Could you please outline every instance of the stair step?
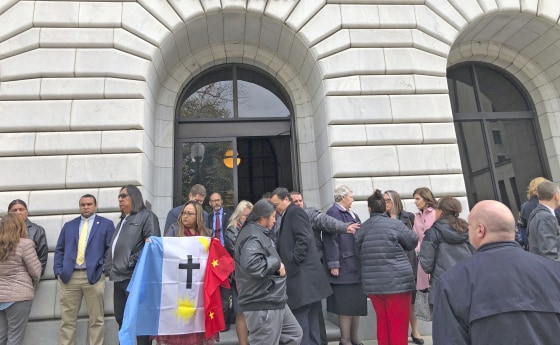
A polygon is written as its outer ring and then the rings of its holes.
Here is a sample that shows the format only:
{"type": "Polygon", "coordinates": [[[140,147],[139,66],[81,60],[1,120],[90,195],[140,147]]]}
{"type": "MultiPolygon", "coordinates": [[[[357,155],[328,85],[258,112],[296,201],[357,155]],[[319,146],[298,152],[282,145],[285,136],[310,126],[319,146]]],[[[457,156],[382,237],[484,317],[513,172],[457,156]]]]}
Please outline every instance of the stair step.
{"type": "MultiPolygon", "coordinates": [[[[239,345],[235,329],[235,325],[231,325],[230,330],[226,332],[220,333],[220,338],[219,345],[239,345]]],[[[339,327],[335,324],[325,319],[325,324],[328,341],[332,341],[334,340],[338,341],[340,337],[339,327]]]]}

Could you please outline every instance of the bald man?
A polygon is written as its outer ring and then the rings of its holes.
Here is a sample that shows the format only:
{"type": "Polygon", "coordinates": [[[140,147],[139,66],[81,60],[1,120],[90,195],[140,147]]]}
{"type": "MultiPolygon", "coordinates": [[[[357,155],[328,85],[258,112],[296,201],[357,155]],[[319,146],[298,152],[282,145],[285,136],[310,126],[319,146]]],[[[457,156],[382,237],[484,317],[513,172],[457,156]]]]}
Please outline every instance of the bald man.
{"type": "Polygon", "coordinates": [[[471,257],[459,263],[442,275],[434,293],[433,328],[433,345],[492,344],[556,344],[560,342],[560,263],[525,251],[514,241],[515,231],[515,222],[511,211],[501,202],[486,200],[476,204],[468,217],[469,225],[469,240],[477,252],[471,257]]]}

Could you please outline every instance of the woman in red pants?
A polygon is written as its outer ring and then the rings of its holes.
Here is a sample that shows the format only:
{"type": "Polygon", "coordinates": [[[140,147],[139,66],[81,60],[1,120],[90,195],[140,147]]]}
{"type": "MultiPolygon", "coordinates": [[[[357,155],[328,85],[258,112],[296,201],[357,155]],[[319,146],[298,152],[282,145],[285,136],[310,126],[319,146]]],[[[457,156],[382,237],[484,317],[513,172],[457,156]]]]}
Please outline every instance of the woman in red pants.
{"type": "Polygon", "coordinates": [[[372,302],[377,318],[377,339],[379,345],[404,345],[408,343],[408,328],[411,294],[415,287],[414,278],[412,268],[407,256],[407,251],[415,248],[418,240],[417,234],[411,231],[400,221],[387,216],[383,194],[380,190],[376,190],[368,199],[368,207],[371,217],[361,225],[360,229],[356,234],[356,250],[361,262],[361,273],[363,289],[372,302]]]}

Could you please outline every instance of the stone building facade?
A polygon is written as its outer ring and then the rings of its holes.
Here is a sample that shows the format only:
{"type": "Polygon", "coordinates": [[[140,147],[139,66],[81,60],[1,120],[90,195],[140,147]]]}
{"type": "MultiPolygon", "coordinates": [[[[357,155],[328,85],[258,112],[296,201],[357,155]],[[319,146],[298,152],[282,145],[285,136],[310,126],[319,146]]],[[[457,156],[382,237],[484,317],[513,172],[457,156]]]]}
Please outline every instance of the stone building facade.
{"type": "MultiPolygon", "coordinates": [[[[17,197],[27,201],[32,220],[46,227],[50,251],[48,270],[39,286],[33,309],[27,344],[56,344],[58,339],[44,336],[57,333],[59,313],[56,285],[52,271],[52,254],[62,224],[78,214],[77,201],[82,194],[91,193],[98,197],[100,213],[115,220],[119,214],[116,196],[120,186],[130,183],[141,186],[145,198],[162,221],[177,199],[177,106],[184,87],[214,67],[231,64],[252,67],[273,79],[285,92],[289,101],[295,186],[302,191],[307,204],[324,208],[331,204],[334,186],[345,183],[354,190],[355,207],[363,218],[367,218],[365,200],[373,188],[398,190],[408,200],[416,187],[429,186],[437,196],[454,195],[467,204],[468,197],[447,81],[447,70],[463,63],[483,63],[508,75],[525,90],[535,117],[535,139],[542,155],[543,174],[559,182],[560,131],[558,94],[560,90],[560,2],[554,0],[220,0],[52,1],[1,0],[0,9],[0,209],[6,210],[9,202],[17,197]]],[[[107,292],[107,314],[112,314],[111,290],[107,292]]]]}

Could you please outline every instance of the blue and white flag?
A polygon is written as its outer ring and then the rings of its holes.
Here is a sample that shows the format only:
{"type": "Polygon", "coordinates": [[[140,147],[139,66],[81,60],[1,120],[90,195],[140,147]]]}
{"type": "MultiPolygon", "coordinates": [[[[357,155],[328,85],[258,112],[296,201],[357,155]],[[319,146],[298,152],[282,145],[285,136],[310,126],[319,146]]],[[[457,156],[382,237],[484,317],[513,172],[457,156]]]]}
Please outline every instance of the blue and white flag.
{"type": "Polygon", "coordinates": [[[151,242],[147,242],[138,261],[129,285],[127,289],[130,293],[126,304],[122,327],[119,333],[119,340],[121,345],[135,345],[137,335],[162,335],[185,334],[205,331],[204,295],[203,284],[206,268],[210,238],[199,236],[194,237],[151,237],[151,242]]]}

